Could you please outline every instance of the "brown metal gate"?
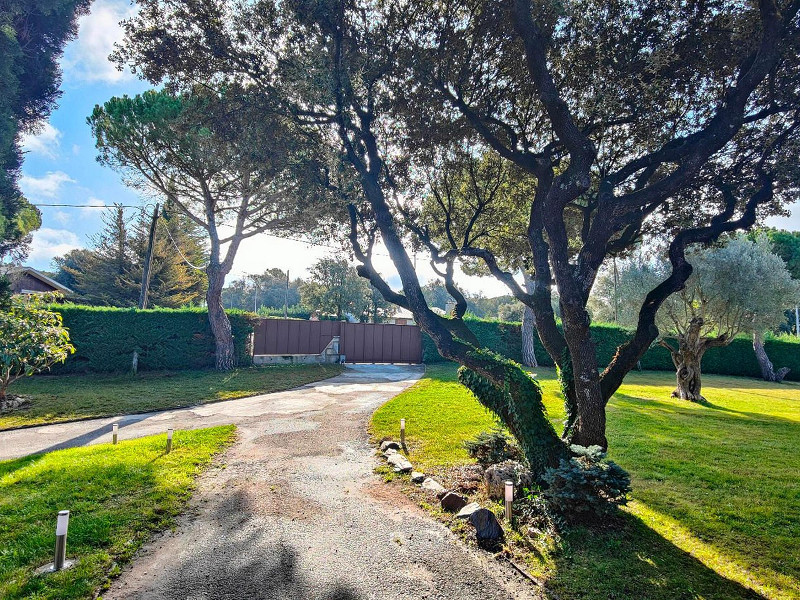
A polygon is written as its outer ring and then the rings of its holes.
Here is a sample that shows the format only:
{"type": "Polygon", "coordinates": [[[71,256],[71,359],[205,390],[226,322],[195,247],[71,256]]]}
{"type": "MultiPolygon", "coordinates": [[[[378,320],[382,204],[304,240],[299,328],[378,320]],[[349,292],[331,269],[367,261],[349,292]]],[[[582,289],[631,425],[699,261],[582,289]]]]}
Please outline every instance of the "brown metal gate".
{"type": "Polygon", "coordinates": [[[419,326],[409,325],[355,323],[332,321],[306,321],[286,319],[262,319],[255,325],[253,345],[255,355],[320,354],[335,335],[339,337],[339,353],[345,355],[346,362],[359,363],[422,363],[421,332],[419,326]]]}

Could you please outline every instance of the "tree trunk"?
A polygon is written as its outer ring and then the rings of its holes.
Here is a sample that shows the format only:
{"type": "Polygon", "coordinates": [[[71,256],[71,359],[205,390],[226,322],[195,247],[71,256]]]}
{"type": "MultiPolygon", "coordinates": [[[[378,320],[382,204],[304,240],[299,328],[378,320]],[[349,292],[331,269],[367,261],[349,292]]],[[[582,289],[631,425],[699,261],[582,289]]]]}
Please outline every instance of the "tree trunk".
{"type": "MultiPolygon", "coordinates": [[[[538,363],[535,354],[535,339],[536,335],[535,322],[535,316],[533,310],[525,304],[521,327],[522,355],[522,361],[523,365],[531,367],[538,367],[538,363]]],[[[528,273],[523,268],[523,276],[526,290],[529,294],[533,293],[534,282],[528,273]]]]}
{"type": "Polygon", "coordinates": [[[574,402],[575,414],[571,423],[568,421],[564,436],[568,443],[586,447],[595,445],[607,450],[605,403],[600,384],[596,353],[596,347],[591,335],[589,316],[580,301],[566,302],[562,297],[562,320],[565,338],[569,351],[574,399],[569,398],[569,391],[565,400],[574,402]]]}
{"type": "Polygon", "coordinates": [[[701,365],[702,353],[696,348],[682,347],[673,357],[676,367],[676,377],[677,385],[671,396],[677,398],[694,402],[701,402],[706,400],[701,393],[701,365]]]}
{"type": "Polygon", "coordinates": [[[708,346],[708,341],[700,335],[704,320],[700,317],[693,317],[685,334],[678,337],[678,351],[663,343],[670,350],[673,362],[676,368],[676,389],[671,393],[672,397],[695,402],[701,402],[706,400],[701,393],[701,361],[704,353],[708,346]]]}
{"type": "Polygon", "coordinates": [[[218,266],[209,265],[206,270],[208,277],[208,289],[206,295],[209,322],[215,341],[216,369],[222,371],[232,370],[235,366],[235,349],[231,325],[222,303],[221,295],[226,273],[218,266]]]}
{"type": "Polygon", "coordinates": [[[753,346],[756,357],[760,367],[763,379],[770,382],[782,382],[790,370],[788,367],[783,367],[776,372],[773,365],[766,352],[764,345],[762,333],[759,331],[753,331],[753,346]]]}

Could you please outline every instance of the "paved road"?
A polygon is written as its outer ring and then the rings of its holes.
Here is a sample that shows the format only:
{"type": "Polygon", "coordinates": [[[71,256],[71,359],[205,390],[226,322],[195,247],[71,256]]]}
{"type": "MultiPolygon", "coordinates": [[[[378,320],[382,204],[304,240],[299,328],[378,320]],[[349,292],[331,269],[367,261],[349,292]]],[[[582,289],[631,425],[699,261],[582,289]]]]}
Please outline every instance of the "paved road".
{"type": "Polygon", "coordinates": [[[232,422],[238,425],[239,439],[226,455],[224,464],[211,469],[200,480],[188,512],[179,521],[177,528],[150,542],[103,597],[111,599],[279,599],[283,600],[460,599],[490,600],[535,598],[535,589],[518,574],[458,541],[452,534],[371,473],[376,461],[364,430],[372,410],[413,383],[422,372],[416,368],[366,364],[349,369],[341,376],[291,391],[161,413],[37,428],[0,434],[0,456],[9,457],[57,447],[107,441],[111,421],[121,422],[120,436],[132,437],[163,431],[169,426],[192,428],[232,422]]]}

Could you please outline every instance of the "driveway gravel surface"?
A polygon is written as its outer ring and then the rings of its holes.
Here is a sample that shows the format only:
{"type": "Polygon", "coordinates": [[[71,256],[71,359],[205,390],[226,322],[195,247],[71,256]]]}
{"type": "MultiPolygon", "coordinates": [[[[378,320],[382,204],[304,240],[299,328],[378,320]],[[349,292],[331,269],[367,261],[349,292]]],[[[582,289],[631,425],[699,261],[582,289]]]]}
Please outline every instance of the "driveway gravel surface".
{"type": "Polygon", "coordinates": [[[159,413],[48,426],[0,433],[0,459],[64,447],[110,441],[110,423],[120,422],[120,439],[162,432],[169,426],[187,429],[235,422],[239,438],[219,462],[201,477],[189,508],[172,531],[158,536],[145,547],[102,596],[108,599],[294,599],[303,600],[442,599],[488,600],[537,598],[538,589],[512,569],[483,552],[470,548],[372,472],[378,461],[365,433],[370,414],[380,405],[415,382],[422,373],[422,368],[391,365],[354,365],[339,376],[289,391],[159,413]]]}

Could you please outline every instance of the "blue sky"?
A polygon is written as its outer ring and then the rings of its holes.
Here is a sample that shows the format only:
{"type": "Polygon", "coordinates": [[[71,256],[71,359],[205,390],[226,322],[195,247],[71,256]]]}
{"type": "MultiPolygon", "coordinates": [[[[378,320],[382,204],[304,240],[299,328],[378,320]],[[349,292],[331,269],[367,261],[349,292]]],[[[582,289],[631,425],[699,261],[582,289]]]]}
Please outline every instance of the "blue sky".
{"type": "MultiPolygon", "coordinates": [[[[151,87],[127,72],[120,72],[107,59],[115,43],[121,39],[121,29],[117,23],[133,11],[126,0],[95,0],[90,15],[81,19],[78,38],[66,47],[62,63],[64,73],[61,98],[58,107],[37,134],[24,139],[25,156],[20,186],[28,198],[36,204],[76,204],[81,208],[42,207],[43,227],[34,234],[31,251],[27,264],[40,269],[50,269],[54,256],[60,256],[72,249],[91,246],[91,237],[102,228],[102,209],[91,207],[115,202],[137,206],[146,203],[136,192],[127,188],[117,173],[97,163],[94,143],[86,120],[96,104],[101,104],[113,96],[139,93],[151,87]]],[[[234,265],[233,277],[277,267],[290,270],[292,277],[306,274],[313,261],[329,253],[329,249],[263,236],[257,236],[246,241],[241,247],[234,265]]],[[[490,296],[508,293],[506,288],[493,278],[476,278],[463,276],[459,278],[467,290],[490,296]]],[[[792,217],[770,219],[771,225],[788,229],[800,229],[800,205],[794,204],[792,217]]],[[[396,286],[399,282],[388,257],[377,257],[376,266],[396,286]]],[[[420,276],[424,281],[433,275],[424,261],[420,261],[420,276]]],[[[132,217],[136,209],[128,209],[127,214],[132,217]]]]}

